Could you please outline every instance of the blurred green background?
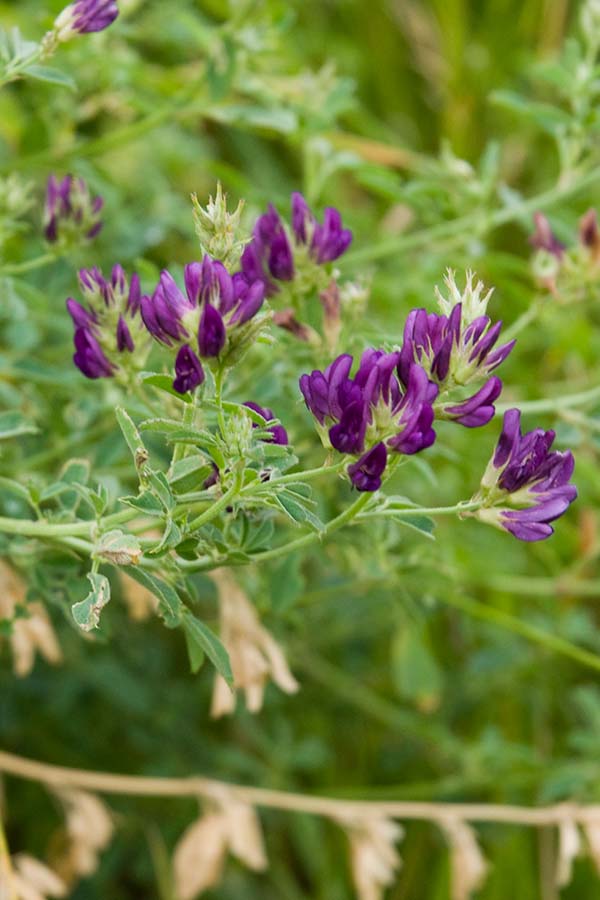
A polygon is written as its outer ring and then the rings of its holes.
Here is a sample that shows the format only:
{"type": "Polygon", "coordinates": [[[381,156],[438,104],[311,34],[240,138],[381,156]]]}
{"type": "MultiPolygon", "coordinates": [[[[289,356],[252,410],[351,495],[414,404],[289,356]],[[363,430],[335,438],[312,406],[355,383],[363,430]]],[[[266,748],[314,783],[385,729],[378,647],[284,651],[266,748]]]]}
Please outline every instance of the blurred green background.
{"type": "MultiPolygon", "coordinates": [[[[111,385],[86,383],[71,365],[71,326],[63,307],[81,265],[138,267],[148,289],[161,266],[184,263],[197,255],[188,194],[207,199],[219,178],[234,201],[245,197],[248,222],[272,200],[286,213],[290,190],[303,189],[316,208],[335,203],[356,235],[342,273],[373,282],[363,328],[346,335],[348,350],[357,351],[372,339],[398,340],[411,305],[434,306],[433,290],[447,268],[471,268],[496,289],[490,312],[510,324],[527,311],[539,293],[529,267],[533,204],[503,219],[496,212],[549,191],[548,213],[559,236],[574,244],[577,218],[600,198],[597,182],[576,191],[543,114],[521,114],[493,93],[510,90],[549,105],[558,95],[543,72],[576,28],[581,4],[564,0],[251,2],[121,1],[122,16],[111,30],[70,43],[56,63],[76,79],[75,91],[29,81],[11,85],[0,93],[0,176],[15,172],[33,182],[35,204],[28,215],[29,229],[13,235],[4,246],[5,262],[18,262],[42,252],[39,224],[45,180],[50,172],[81,174],[106,201],[104,230],[96,243],[24,281],[5,278],[1,309],[0,395],[6,405],[24,404],[47,429],[42,448],[32,439],[3,457],[4,474],[56,473],[64,456],[86,455],[96,476],[127,485],[132,476],[111,412],[117,400],[111,385]]],[[[60,564],[49,562],[30,574],[34,588],[50,602],[67,662],[55,670],[39,662],[29,678],[17,680],[5,644],[0,675],[0,742],[10,751],[66,765],[142,774],[186,775],[195,772],[246,783],[349,797],[541,804],[561,800],[600,802],[600,629],[598,621],[598,421],[591,408],[578,419],[554,412],[525,416],[525,424],[557,427],[559,445],[574,447],[580,496],[549,542],[528,546],[474,522],[439,521],[435,542],[400,526],[350,530],[323,551],[239,575],[264,620],[287,648],[302,691],[290,698],[270,687],[263,713],[214,722],[208,719],[212,674],[190,675],[182,642],[158,624],[135,624],[113,603],[104,641],[86,642],[68,626],[64,597],[83,584],[65,584],[60,564]]],[[[231,864],[221,885],[207,896],[219,900],[343,900],[352,896],[343,836],[332,826],[308,817],[270,813],[263,816],[271,867],[262,877],[231,864]]],[[[581,303],[563,306],[547,294],[503,370],[505,403],[568,395],[596,386],[600,340],[597,286],[592,285],[581,303]]],[[[195,803],[118,799],[118,833],[95,876],[76,887],[74,899],[171,897],[160,884],[164,856],[195,813],[195,803]]],[[[497,421],[476,432],[441,423],[436,447],[402,467],[393,488],[428,506],[455,502],[475,492],[500,428],[497,421]]],[[[480,898],[557,899],[553,870],[556,835],[551,832],[488,825],[477,830],[493,866],[480,898]]],[[[240,377],[239,389],[278,410],[307,466],[322,458],[294,385],[299,373],[322,362],[287,337],[240,377]]],[[[389,899],[440,900],[448,896],[449,861],[441,836],[429,825],[409,824],[401,850],[405,864],[389,899]]],[[[40,787],[10,780],[6,786],[10,845],[44,855],[61,816],[40,787]]],[[[38,39],[62,7],[61,2],[0,2],[0,21],[38,39]]],[[[588,859],[581,859],[564,897],[578,900],[598,898],[600,881],[588,859]]],[[[598,168],[592,119],[575,170],[598,168]]],[[[215,596],[208,581],[197,579],[207,619],[216,617],[215,596]]],[[[29,549],[25,541],[11,551],[27,566],[29,549]]],[[[320,501],[326,509],[338,488],[329,486],[320,501]]]]}

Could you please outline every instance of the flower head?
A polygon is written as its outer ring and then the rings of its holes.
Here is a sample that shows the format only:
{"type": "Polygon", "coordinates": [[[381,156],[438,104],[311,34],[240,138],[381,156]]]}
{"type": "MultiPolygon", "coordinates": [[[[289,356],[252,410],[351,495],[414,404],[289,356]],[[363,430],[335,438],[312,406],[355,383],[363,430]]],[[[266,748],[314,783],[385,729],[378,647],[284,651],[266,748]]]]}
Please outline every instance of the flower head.
{"type": "Polygon", "coordinates": [[[556,236],[552,230],[550,223],[546,216],[540,212],[534,213],[534,222],[535,230],[528,240],[532,247],[537,250],[542,250],[561,260],[565,250],[565,246],[556,236]]]}
{"type": "Polygon", "coordinates": [[[202,359],[219,359],[237,343],[232,333],[238,330],[238,337],[243,337],[242,327],[255,317],[263,304],[264,288],[260,281],[250,282],[241,272],[231,276],[222,263],[205,256],[202,262],[194,262],[187,265],[184,272],[185,295],[180,289],[168,271],[162,271],[158,284],[152,296],[144,296],[141,300],[141,316],[148,330],[155,339],[168,346],[185,345],[188,349],[179,359],[180,367],[192,359],[190,352],[202,359]]]}
{"type": "Polygon", "coordinates": [[[102,227],[100,216],[104,200],[100,197],[92,197],[86,182],[82,179],[68,175],[60,181],[53,174],[48,179],[44,215],[44,236],[49,243],[76,243],[83,239],[91,240],[98,234],[102,227]]]}
{"type": "Polygon", "coordinates": [[[479,496],[484,505],[475,513],[481,520],[505,529],[521,540],[534,541],[549,537],[554,531],[550,523],[562,515],[577,496],[577,489],[570,481],[574,468],[574,460],[571,452],[550,451],[555,435],[554,431],[537,429],[522,435],[520,425],[520,410],[511,408],[504,414],[503,427],[496,449],[483,477],[479,496]]]}
{"type": "Polygon", "coordinates": [[[300,193],[292,193],[292,215],[291,228],[285,225],[272,203],[266,213],[260,216],[255,225],[252,239],[242,254],[242,270],[249,278],[262,280],[268,297],[280,291],[279,282],[289,282],[312,270],[313,275],[321,276],[313,270],[336,260],[346,251],[352,240],[352,231],[343,228],[340,213],[334,208],[326,208],[322,224],[318,222],[300,193]]]}
{"type": "Polygon", "coordinates": [[[502,380],[491,374],[508,356],[514,345],[514,340],[495,348],[502,325],[501,321],[493,324],[485,312],[491,292],[482,297],[483,284],[479,282],[473,287],[473,273],[467,273],[466,287],[462,295],[456,285],[453,274],[449,272],[446,279],[451,298],[445,298],[438,292],[442,314],[429,313],[424,309],[415,309],[410,312],[405,325],[403,344],[399,356],[399,373],[403,382],[407,384],[414,362],[423,367],[431,379],[439,386],[442,393],[487,379],[482,388],[470,397],[457,403],[446,400],[440,404],[439,415],[469,427],[475,427],[486,424],[494,415],[494,403],[502,389],[502,380]]]}
{"type": "Polygon", "coordinates": [[[97,32],[103,30],[112,24],[119,14],[118,6],[116,0],[76,0],[61,12],[53,25],[60,41],[67,41],[77,34],[97,32]]]}
{"type": "Polygon", "coordinates": [[[432,426],[434,414],[432,405],[438,393],[438,387],[430,381],[424,369],[417,365],[411,367],[407,384],[403,385],[396,374],[400,355],[368,348],[363,354],[356,375],[349,377],[353,359],[349,354],[340,355],[324,372],[316,370],[301,377],[300,388],[308,408],[317,420],[319,431],[324,444],[346,454],[359,455],[360,459],[348,469],[353,484],[360,490],[375,490],[379,487],[389,450],[404,454],[413,454],[431,445],[436,438],[432,426]]]}
{"type": "Polygon", "coordinates": [[[143,365],[148,350],[148,339],[139,314],[141,295],[139,276],[134,273],[129,282],[121,265],[114,265],[110,279],[105,279],[99,268],[83,269],[79,272],[80,288],[87,304],[85,305],[70,297],[66,304],[75,328],[74,339],[75,349],[74,362],[86,377],[93,379],[115,375],[119,369],[143,365]]]}

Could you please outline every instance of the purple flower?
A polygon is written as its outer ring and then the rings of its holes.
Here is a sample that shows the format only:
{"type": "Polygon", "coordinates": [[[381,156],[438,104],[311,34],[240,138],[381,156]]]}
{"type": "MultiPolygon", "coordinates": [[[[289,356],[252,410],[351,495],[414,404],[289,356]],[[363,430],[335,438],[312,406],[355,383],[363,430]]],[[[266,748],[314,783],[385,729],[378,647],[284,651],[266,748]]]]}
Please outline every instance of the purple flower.
{"type": "Polygon", "coordinates": [[[66,305],[75,327],[75,351],[74,362],[88,378],[111,377],[125,362],[125,355],[130,358],[127,364],[141,365],[145,359],[148,341],[139,315],[141,294],[139,275],[134,273],[129,282],[121,265],[115,265],[112,270],[110,280],[105,279],[99,268],[82,269],[79,273],[80,286],[87,305],[82,304],[72,298],[67,298],[66,305]]]}
{"type": "Polygon", "coordinates": [[[581,246],[587,250],[591,259],[595,263],[600,262],[600,230],[598,226],[598,221],[596,209],[590,208],[579,221],[579,238],[581,246]]]}
{"type": "Polygon", "coordinates": [[[51,244],[59,241],[76,242],[82,239],[92,240],[103,227],[99,216],[103,206],[102,197],[92,198],[85,180],[68,175],[60,181],[54,175],[50,175],[47,184],[43,226],[46,240],[51,244]]]}
{"type": "Polygon", "coordinates": [[[574,460],[571,452],[550,451],[556,434],[551,430],[536,429],[523,435],[520,428],[520,410],[511,408],[504,415],[503,428],[495,451],[482,480],[480,495],[484,505],[475,513],[481,520],[505,529],[521,540],[536,541],[549,537],[554,531],[550,523],[562,515],[577,496],[577,488],[569,482],[574,470],[574,460]]]}
{"type": "Polygon", "coordinates": [[[316,370],[301,377],[300,388],[308,408],[316,418],[323,442],[343,453],[356,455],[368,453],[359,460],[360,466],[349,471],[353,480],[374,484],[378,478],[376,466],[381,464],[382,457],[381,450],[372,457],[368,456],[375,444],[381,443],[390,450],[409,455],[431,446],[436,436],[432,426],[434,416],[433,403],[438,393],[438,387],[430,381],[424,369],[415,364],[411,367],[407,384],[403,386],[397,374],[400,353],[386,353],[382,350],[368,349],[363,353],[357,373],[351,378],[352,357],[347,354],[340,355],[324,372],[316,370]]]}
{"type": "Polygon", "coordinates": [[[554,256],[560,261],[564,255],[565,245],[556,237],[551,228],[550,223],[546,216],[539,212],[534,213],[534,222],[535,228],[534,232],[529,239],[529,243],[537,250],[543,250],[554,256]]]}
{"type": "Polygon", "coordinates": [[[192,349],[187,345],[183,345],[178,352],[175,363],[175,372],[176,376],[173,382],[174,389],[179,393],[183,394],[189,391],[195,390],[198,386],[202,384],[205,378],[205,374],[200,361],[192,349]]]}
{"type": "Polygon", "coordinates": [[[340,211],[331,207],[327,207],[324,212],[323,224],[319,224],[307,204],[302,194],[295,191],[292,195],[292,227],[297,243],[309,246],[310,256],[319,264],[335,261],[348,249],[352,240],[352,232],[348,229],[343,229],[340,211]]]}
{"type": "Polygon", "coordinates": [[[362,456],[357,462],[350,465],[347,470],[353,485],[360,491],[376,491],[381,487],[382,476],[387,464],[387,451],[385,445],[380,442],[362,456]]]}
{"type": "Polygon", "coordinates": [[[463,302],[454,305],[448,315],[429,313],[424,309],[415,309],[410,312],[405,325],[403,343],[399,356],[398,372],[402,381],[407,384],[412,366],[416,363],[424,368],[430,377],[444,392],[467,385],[475,380],[488,379],[479,391],[467,399],[458,403],[446,402],[442,404],[439,413],[442,417],[456,421],[468,427],[477,427],[485,424],[493,417],[495,410],[493,404],[501,392],[502,384],[498,377],[487,377],[506,359],[515,344],[514,340],[495,348],[502,325],[499,321],[493,325],[487,315],[477,315],[469,321],[463,320],[463,302]]]}
{"type": "Polygon", "coordinates": [[[254,228],[252,240],[245,249],[241,260],[242,272],[251,280],[260,279],[264,285],[267,296],[271,296],[280,290],[279,282],[289,282],[298,275],[296,263],[302,248],[313,264],[320,266],[338,259],[347,249],[352,239],[352,231],[343,228],[340,214],[335,208],[326,208],[322,225],[318,222],[301,194],[293,193],[291,198],[292,212],[291,232],[286,227],[273,205],[269,205],[268,211],[258,218],[254,228]]]}
{"type": "Polygon", "coordinates": [[[142,319],[151,335],[166,346],[181,345],[189,346],[195,337],[199,357],[203,359],[218,358],[224,349],[231,331],[244,325],[257,315],[264,301],[264,286],[261,281],[251,281],[242,273],[230,274],[222,263],[205,256],[202,261],[188,264],[184,271],[185,294],[182,292],[168,271],[163,271],[153,295],[142,297],[140,305],[142,319]]]}
{"type": "Polygon", "coordinates": [[[112,376],[116,370],[113,364],[108,360],[101,347],[99,342],[90,328],[79,327],[75,329],[74,336],[75,353],[73,357],[74,363],[86,377],[93,379],[112,376]]]}
{"type": "Polygon", "coordinates": [[[76,0],[65,8],[56,20],[55,25],[60,40],[68,40],[75,34],[98,32],[105,29],[112,24],[119,14],[117,3],[113,0],[76,0]]]}
{"type": "MultiPolygon", "coordinates": [[[[280,425],[275,425],[265,429],[273,436],[267,440],[265,437],[265,441],[281,445],[287,445],[289,442],[287,433],[284,427],[280,425]]],[[[271,421],[276,418],[272,410],[269,408],[262,407],[251,401],[246,401],[243,405],[257,413],[267,422],[271,421]]],[[[255,422],[252,427],[260,427],[255,422]]]]}

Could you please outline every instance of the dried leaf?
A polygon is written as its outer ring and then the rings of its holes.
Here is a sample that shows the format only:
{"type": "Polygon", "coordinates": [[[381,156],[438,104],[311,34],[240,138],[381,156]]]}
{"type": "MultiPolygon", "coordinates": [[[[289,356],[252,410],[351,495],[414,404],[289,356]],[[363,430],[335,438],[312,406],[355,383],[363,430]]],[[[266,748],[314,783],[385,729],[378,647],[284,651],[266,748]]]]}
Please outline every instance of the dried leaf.
{"type": "Polygon", "coordinates": [[[64,882],[56,874],[53,870],[38,860],[26,854],[19,854],[13,858],[13,886],[19,900],[45,900],[45,898],[58,898],[66,896],[67,888],[64,882]]]}
{"type": "Polygon", "coordinates": [[[595,807],[587,809],[587,818],[580,823],[587,842],[590,856],[599,874],[600,874],[600,808],[595,807]]]}
{"type": "MultiPolygon", "coordinates": [[[[265,686],[270,676],[282,691],[292,694],[300,688],[289,668],[283,651],[271,634],[260,622],[255,609],[229,571],[221,569],[214,571],[211,575],[219,590],[221,629],[221,638],[229,654],[236,688],[243,689],[249,711],[258,712],[262,706],[265,686]]],[[[218,717],[232,712],[235,708],[235,698],[221,677],[217,676],[215,680],[211,710],[211,716],[218,717]]]]}
{"type": "Polygon", "coordinates": [[[440,823],[450,844],[452,889],[452,900],[470,900],[472,894],[482,886],[488,871],[488,864],[478,844],[474,830],[464,822],[456,819],[449,819],[440,823]]]}
{"type": "Polygon", "coordinates": [[[11,637],[11,645],[13,653],[13,670],[18,677],[23,677],[29,674],[33,668],[36,650],[51,664],[59,664],[63,660],[62,652],[46,609],[42,604],[35,602],[27,606],[29,617],[15,620],[11,637]]]}
{"type": "Polygon", "coordinates": [[[25,583],[14,569],[5,560],[0,560],[0,618],[13,619],[17,606],[27,606],[28,617],[14,619],[10,640],[13,657],[13,670],[18,677],[24,677],[30,673],[34,665],[36,650],[50,663],[57,664],[62,661],[62,654],[50,619],[44,606],[39,603],[26,604],[27,587],[25,583]]]}
{"type": "Polygon", "coordinates": [[[228,846],[231,853],[241,862],[253,871],[264,871],[268,865],[260,821],[253,807],[235,800],[231,800],[223,804],[223,812],[225,816],[228,835],[228,846]]]}
{"type": "Polygon", "coordinates": [[[556,883],[558,887],[564,887],[569,884],[572,878],[573,862],[580,852],[582,844],[581,837],[578,827],[574,820],[566,817],[559,825],[559,842],[557,863],[556,870],[556,883]]]}
{"type": "Polygon", "coordinates": [[[401,858],[394,844],[403,837],[403,830],[399,824],[389,819],[381,817],[364,818],[358,819],[343,818],[338,820],[348,833],[350,844],[350,856],[353,879],[359,900],[382,900],[385,888],[393,884],[397,870],[401,867],[401,858]]]}
{"type": "Polygon", "coordinates": [[[105,804],[95,795],[80,790],[63,790],[57,793],[66,810],[66,829],[68,840],[68,847],[57,865],[65,880],[71,881],[81,876],[88,876],[97,870],[99,860],[99,855],[109,843],[115,830],[110,812],[105,804]]]}
{"type": "Polygon", "coordinates": [[[189,826],[180,839],[175,849],[173,863],[176,892],[179,900],[192,900],[207,889],[219,883],[225,861],[227,845],[227,828],[224,816],[221,812],[210,812],[189,826]]]}

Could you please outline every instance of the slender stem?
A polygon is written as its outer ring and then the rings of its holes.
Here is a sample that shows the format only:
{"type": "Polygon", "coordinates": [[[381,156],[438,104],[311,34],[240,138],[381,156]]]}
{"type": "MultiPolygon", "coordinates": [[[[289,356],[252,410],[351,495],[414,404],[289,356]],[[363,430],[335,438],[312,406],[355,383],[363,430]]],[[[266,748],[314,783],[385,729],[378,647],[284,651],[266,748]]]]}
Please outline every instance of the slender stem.
{"type": "Polygon", "coordinates": [[[188,531],[195,531],[203,525],[211,520],[234,499],[239,495],[239,486],[235,482],[219,499],[213,502],[209,508],[188,524],[188,531]]]}
{"type": "MultiPolygon", "coordinates": [[[[196,409],[195,400],[190,403],[186,403],[185,406],[182,419],[182,428],[193,426],[194,422],[196,409]]],[[[187,444],[179,443],[175,447],[173,453],[171,465],[171,469],[175,463],[184,458],[188,450],[187,444]]]]}
{"type": "Polygon", "coordinates": [[[596,166],[590,170],[573,174],[573,179],[566,184],[558,185],[524,201],[492,211],[484,218],[480,211],[466,215],[458,219],[446,222],[401,236],[384,240],[378,243],[373,243],[346,255],[345,262],[351,265],[379,259],[394,255],[422,246],[426,246],[446,238],[463,241],[465,234],[472,234],[474,229],[479,234],[486,233],[500,226],[533,213],[538,209],[546,208],[588,187],[600,179],[600,166],[596,166]]]}
{"type": "Polygon", "coordinates": [[[226,430],[222,397],[222,392],[224,376],[224,369],[221,365],[217,370],[214,376],[215,388],[215,402],[217,409],[217,417],[220,431],[223,438],[226,439],[226,430]]]}
{"type": "Polygon", "coordinates": [[[395,518],[407,518],[425,516],[438,516],[459,514],[480,508],[482,503],[474,500],[467,502],[462,501],[453,506],[443,507],[427,507],[385,508],[364,513],[361,518],[367,517],[392,516],[395,518]]]}
{"type": "Polygon", "coordinates": [[[339,515],[327,523],[321,531],[310,532],[294,540],[273,549],[261,552],[252,556],[252,562],[258,562],[273,559],[286,555],[318,541],[322,541],[355,518],[371,498],[372,494],[362,493],[350,506],[339,515]]]}
{"type": "Polygon", "coordinates": [[[446,591],[440,594],[441,601],[481,620],[494,624],[519,635],[551,651],[568,657],[579,663],[600,672],[600,656],[559,637],[511,615],[499,609],[461,595],[446,591]]]}
{"type": "Polygon", "coordinates": [[[543,306],[542,298],[536,297],[527,309],[507,328],[502,331],[502,340],[507,341],[511,340],[519,334],[530,324],[536,319],[542,310],[543,306]]]}
{"type": "Polygon", "coordinates": [[[62,537],[90,536],[99,527],[106,529],[127,522],[140,514],[132,509],[119,512],[98,521],[94,520],[65,523],[52,523],[23,519],[0,517],[0,532],[31,537],[45,537],[49,538],[62,537]]]}
{"type": "Polygon", "coordinates": [[[0,770],[13,776],[55,787],[72,787],[102,793],[134,796],[193,797],[202,796],[218,800],[231,798],[250,805],[335,818],[359,819],[365,817],[383,816],[409,820],[422,820],[442,823],[450,819],[475,822],[489,822],[536,827],[558,825],[567,820],[584,824],[598,821],[597,806],[562,803],[544,807],[527,807],[500,804],[405,801],[357,801],[244,786],[198,776],[177,778],[123,775],[50,765],[0,750],[0,770]]]}
{"type": "Polygon", "coordinates": [[[52,252],[48,252],[44,254],[29,260],[24,261],[20,263],[9,264],[0,266],[0,271],[4,274],[21,274],[41,268],[55,261],[57,258],[56,254],[52,252]]]}
{"type": "Polygon", "coordinates": [[[527,413],[542,413],[553,412],[558,410],[575,406],[583,406],[596,400],[600,400],[600,384],[594,387],[585,391],[573,394],[563,394],[558,391],[556,397],[524,402],[515,401],[511,403],[499,404],[496,405],[496,411],[502,413],[517,405],[522,412],[527,413]]]}

